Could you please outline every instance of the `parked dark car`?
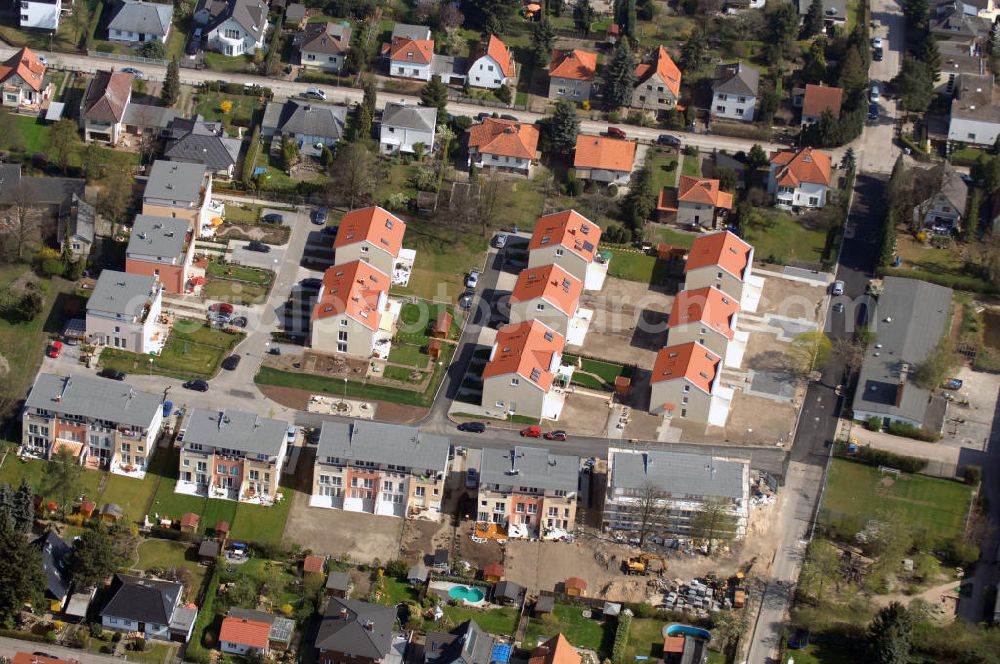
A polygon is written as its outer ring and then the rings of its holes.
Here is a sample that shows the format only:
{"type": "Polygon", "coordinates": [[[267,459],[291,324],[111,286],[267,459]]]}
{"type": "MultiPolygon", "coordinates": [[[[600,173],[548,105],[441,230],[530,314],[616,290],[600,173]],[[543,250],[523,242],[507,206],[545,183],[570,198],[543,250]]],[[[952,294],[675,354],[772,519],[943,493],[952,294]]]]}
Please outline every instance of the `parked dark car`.
{"type": "Polygon", "coordinates": [[[321,230],[322,234],[335,237],[338,233],[339,229],[339,226],[326,226],[321,230]]]}
{"type": "Polygon", "coordinates": [[[681,147],[681,142],[680,138],[672,136],[668,134],[662,134],[657,137],[656,142],[657,145],[672,147],[681,147]]]}
{"type": "Polygon", "coordinates": [[[472,302],[474,295],[474,291],[468,290],[460,296],[458,304],[461,309],[466,310],[471,309],[472,302]]]}
{"type": "Polygon", "coordinates": [[[483,433],[486,429],[486,425],[482,422],[475,421],[473,422],[465,422],[458,425],[458,430],[463,432],[472,433],[483,433]]]}
{"type": "Polygon", "coordinates": [[[517,117],[509,114],[501,114],[499,119],[510,121],[518,122],[519,120],[517,117]]]}
{"type": "Polygon", "coordinates": [[[222,361],[221,365],[223,369],[231,371],[236,369],[240,363],[241,357],[235,354],[226,358],[222,361]]]}
{"type": "Polygon", "coordinates": [[[270,213],[263,216],[262,220],[266,223],[282,224],[284,220],[283,215],[276,213],[270,213]]]}
{"type": "Polygon", "coordinates": [[[321,207],[312,212],[312,223],[319,225],[326,224],[328,216],[328,211],[326,207],[321,207]]]}
{"type": "Polygon", "coordinates": [[[486,119],[492,117],[492,114],[487,112],[482,112],[478,114],[477,113],[476,120],[481,123],[486,119]]]}
{"type": "Polygon", "coordinates": [[[554,431],[545,433],[543,437],[547,440],[560,441],[566,441],[568,437],[566,432],[562,430],[556,430],[554,431]]]}
{"type": "Polygon", "coordinates": [[[879,105],[876,103],[871,103],[869,106],[868,115],[868,119],[873,121],[878,119],[879,115],[879,105]]]}
{"type": "Polygon", "coordinates": [[[125,380],[126,374],[120,371],[109,368],[105,368],[98,372],[98,376],[101,377],[120,381],[125,380]]]}
{"type": "Polygon", "coordinates": [[[607,136],[619,139],[626,139],[627,137],[626,132],[620,128],[614,127],[608,127],[606,132],[607,136]]]}
{"type": "Polygon", "coordinates": [[[268,253],[272,250],[270,246],[262,242],[255,240],[253,240],[246,245],[246,250],[251,251],[263,253],[268,253]]]}
{"type": "Polygon", "coordinates": [[[209,384],[205,380],[197,379],[196,380],[186,381],[182,386],[186,389],[202,392],[207,392],[209,388],[209,384]]]}
{"type": "Polygon", "coordinates": [[[247,326],[248,322],[247,318],[243,316],[237,316],[229,320],[229,324],[237,327],[244,328],[247,326]]]}
{"type": "Polygon", "coordinates": [[[301,281],[300,284],[304,289],[313,290],[317,290],[321,288],[322,284],[322,279],[318,278],[306,278],[301,281]]]}
{"type": "Polygon", "coordinates": [[[876,61],[882,61],[884,56],[884,52],[882,48],[875,48],[873,51],[873,59],[876,61]]]}

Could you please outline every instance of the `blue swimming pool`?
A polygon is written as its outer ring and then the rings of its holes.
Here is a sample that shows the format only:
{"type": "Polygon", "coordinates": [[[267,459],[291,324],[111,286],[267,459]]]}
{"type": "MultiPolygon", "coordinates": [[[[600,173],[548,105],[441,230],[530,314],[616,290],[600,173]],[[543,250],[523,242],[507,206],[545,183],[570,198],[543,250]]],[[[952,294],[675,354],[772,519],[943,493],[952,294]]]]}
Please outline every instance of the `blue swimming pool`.
{"type": "Polygon", "coordinates": [[[709,640],[711,636],[709,631],[699,628],[682,624],[670,624],[664,627],[663,632],[664,636],[678,636],[682,635],[709,640]]]}
{"type": "Polygon", "coordinates": [[[485,596],[482,590],[472,587],[459,585],[451,588],[448,592],[448,596],[453,599],[458,599],[466,601],[470,603],[477,603],[483,600],[485,596]]]}

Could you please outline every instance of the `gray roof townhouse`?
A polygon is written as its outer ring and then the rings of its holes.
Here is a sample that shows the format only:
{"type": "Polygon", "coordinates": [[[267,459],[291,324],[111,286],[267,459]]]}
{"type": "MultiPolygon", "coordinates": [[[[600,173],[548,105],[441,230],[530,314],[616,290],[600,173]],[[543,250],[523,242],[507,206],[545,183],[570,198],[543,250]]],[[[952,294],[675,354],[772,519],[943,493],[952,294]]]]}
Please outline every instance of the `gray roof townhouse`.
{"type": "Polygon", "coordinates": [[[204,165],[213,176],[228,179],[233,177],[242,144],[241,140],[227,136],[221,122],[207,122],[200,114],[192,118],[175,118],[168,125],[166,129],[167,144],[163,156],[169,160],[204,165]]]}
{"type": "Polygon", "coordinates": [[[328,148],[335,152],[338,143],[343,139],[347,117],[347,107],[328,105],[303,100],[289,99],[283,102],[269,102],[266,106],[260,134],[266,139],[271,139],[276,136],[286,137],[295,141],[298,145],[301,154],[319,156],[324,148],[328,148]]]}
{"type": "Polygon", "coordinates": [[[911,375],[915,369],[938,346],[949,318],[952,295],[952,289],[917,280],[890,276],[884,279],[884,289],[874,306],[874,313],[869,317],[876,340],[866,349],[853,402],[854,419],[863,421],[875,417],[904,423],[938,432],[943,428],[946,404],[943,398],[916,384],[911,375]]]}
{"type": "Polygon", "coordinates": [[[141,0],[119,0],[112,11],[112,15],[108,23],[108,40],[113,41],[121,41],[135,43],[154,41],[166,42],[172,27],[173,5],[141,0]]]}

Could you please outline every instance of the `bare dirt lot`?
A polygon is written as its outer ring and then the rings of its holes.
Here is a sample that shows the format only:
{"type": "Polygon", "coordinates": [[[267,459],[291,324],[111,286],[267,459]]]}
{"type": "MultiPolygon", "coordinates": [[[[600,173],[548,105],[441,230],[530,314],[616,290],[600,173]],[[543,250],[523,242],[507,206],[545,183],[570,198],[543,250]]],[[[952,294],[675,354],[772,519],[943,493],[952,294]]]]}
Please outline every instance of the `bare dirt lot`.
{"type": "Polygon", "coordinates": [[[673,305],[674,297],[649,289],[648,284],[607,277],[602,292],[592,294],[584,293],[580,307],[594,310],[594,316],[583,345],[583,354],[618,363],[626,363],[641,366],[651,366],[658,350],[666,343],[666,322],[673,305]]]}
{"type": "Polygon", "coordinates": [[[608,403],[612,397],[611,393],[607,393],[607,398],[603,399],[590,393],[586,394],[572,394],[568,395],[559,420],[550,428],[563,428],[571,426],[574,433],[584,435],[593,435],[602,436],[605,432],[610,411],[608,403]]]}
{"type": "Polygon", "coordinates": [[[376,558],[387,560],[398,557],[403,519],[309,506],[309,495],[297,491],[285,529],[284,538],[318,553],[334,556],[345,554],[353,561],[369,563],[376,558]]]}
{"type": "Polygon", "coordinates": [[[814,285],[777,277],[766,276],[762,295],[758,306],[755,315],[774,314],[791,318],[802,318],[810,320],[818,320],[820,312],[820,307],[826,294],[826,287],[821,284],[814,285]]]}

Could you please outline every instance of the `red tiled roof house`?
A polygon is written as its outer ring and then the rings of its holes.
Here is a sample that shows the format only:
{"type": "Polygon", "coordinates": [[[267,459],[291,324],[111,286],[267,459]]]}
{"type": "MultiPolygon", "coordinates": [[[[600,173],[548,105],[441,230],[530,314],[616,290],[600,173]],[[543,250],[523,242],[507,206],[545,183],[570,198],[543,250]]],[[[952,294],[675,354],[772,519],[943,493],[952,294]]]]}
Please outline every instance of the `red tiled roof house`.
{"type": "Polygon", "coordinates": [[[557,265],[588,287],[588,272],[596,269],[595,260],[601,235],[601,229],[587,218],[572,210],[566,210],[539,217],[528,247],[529,253],[528,268],[537,268],[552,264],[557,265]]]}
{"type": "Polygon", "coordinates": [[[3,89],[2,105],[6,107],[37,107],[52,95],[52,84],[45,79],[46,66],[31,50],[26,47],[21,49],[0,65],[0,83],[3,89]]]}
{"type": "Polygon", "coordinates": [[[388,354],[388,349],[395,325],[395,315],[388,298],[390,278],[371,264],[358,260],[349,263],[327,268],[312,314],[311,345],[315,351],[367,358],[375,354],[377,345],[383,340],[384,354],[388,354]]]}
{"type": "Polygon", "coordinates": [[[839,118],[841,113],[843,90],[837,87],[821,86],[807,83],[803,99],[801,122],[802,126],[818,123],[825,111],[830,111],[834,119],[839,118]]]}
{"type": "Polygon", "coordinates": [[[661,191],[657,207],[661,220],[669,220],[682,225],[695,225],[705,228],[712,228],[718,225],[717,222],[726,216],[733,206],[733,194],[721,190],[719,179],[699,178],[681,175],[677,188],[665,188],[661,191]]]}
{"type": "Polygon", "coordinates": [[[774,195],[776,205],[782,209],[821,208],[825,206],[831,180],[832,164],[830,156],[818,150],[806,147],[795,150],[782,150],[771,155],[768,183],[768,193],[774,195]]]}
{"type": "Polygon", "coordinates": [[[537,320],[563,336],[567,335],[570,322],[577,312],[580,297],[583,292],[583,282],[558,265],[551,264],[546,266],[526,268],[520,272],[510,298],[510,321],[514,323],[537,320]]]}
{"type": "Polygon", "coordinates": [[[221,650],[226,653],[239,655],[256,654],[266,655],[269,650],[269,641],[270,625],[265,622],[233,617],[227,617],[223,619],[219,635],[219,639],[221,650]]]}
{"type": "Polygon", "coordinates": [[[577,103],[581,103],[590,99],[597,66],[597,57],[596,53],[575,49],[571,50],[554,50],[550,61],[548,99],[566,99],[577,103]]]}
{"type": "Polygon", "coordinates": [[[680,95],[681,71],[663,46],[659,46],[647,60],[637,65],[635,72],[637,83],[633,92],[631,107],[655,113],[676,108],[680,95]]]}
{"type": "Polygon", "coordinates": [[[96,141],[116,145],[122,133],[124,115],[131,99],[132,84],[134,77],[131,73],[111,71],[98,71],[88,85],[81,102],[80,115],[80,123],[85,142],[96,141]]]}
{"type": "Polygon", "coordinates": [[[411,78],[428,81],[432,78],[431,65],[434,55],[434,42],[432,38],[430,29],[424,26],[397,24],[393,30],[391,42],[382,48],[389,59],[389,74],[394,77],[411,78]]]}
{"type": "Polygon", "coordinates": [[[565,343],[564,337],[537,320],[507,325],[499,330],[483,375],[482,407],[498,415],[515,414],[535,419],[559,414],[563,400],[561,391],[553,389],[557,382],[557,372],[561,364],[562,353],[565,343]]]}
{"type": "Polygon", "coordinates": [[[515,69],[515,63],[512,52],[498,37],[491,35],[480,44],[470,59],[470,64],[467,75],[467,81],[470,86],[492,89],[497,89],[511,82],[516,82],[515,69]]]}
{"type": "Polygon", "coordinates": [[[532,167],[536,161],[539,129],[534,125],[494,118],[485,118],[482,123],[471,126],[468,146],[469,150],[468,165],[480,168],[493,168],[530,176],[532,167]]]}
{"type": "Polygon", "coordinates": [[[746,333],[737,333],[736,326],[740,306],[736,300],[714,287],[706,287],[698,289],[681,291],[676,297],[667,323],[669,345],[676,345],[696,341],[725,360],[728,366],[739,366],[745,344],[746,333]]]}
{"type": "Polygon", "coordinates": [[[336,266],[359,260],[369,263],[385,275],[392,275],[396,261],[399,256],[406,227],[405,222],[381,207],[373,206],[348,212],[342,219],[334,244],[336,266]]]}
{"type": "Polygon", "coordinates": [[[650,412],[655,415],[664,415],[673,419],[707,425],[723,426],[726,420],[733,391],[720,385],[722,361],[719,356],[697,342],[688,342],[683,344],[668,346],[660,350],[656,357],[651,378],[650,412]]]}
{"type": "Polygon", "coordinates": [[[606,184],[627,185],[630,181],[631,174],[634,168],[637,145],[636,142],[601,136],[592,136],[580,134],[577,138],[574,159],[575,174],[579,179],[606,184]]]}
{"type": "Polygon", "coordinates": [[[713,287],[732,297],[736,301],[742,303],[743,294],[751,277],[754,252],[753,247],[728,230],[699,236],[693,242],[685,268],[685,276],[684,289],[689,290],[713,287]]]}

